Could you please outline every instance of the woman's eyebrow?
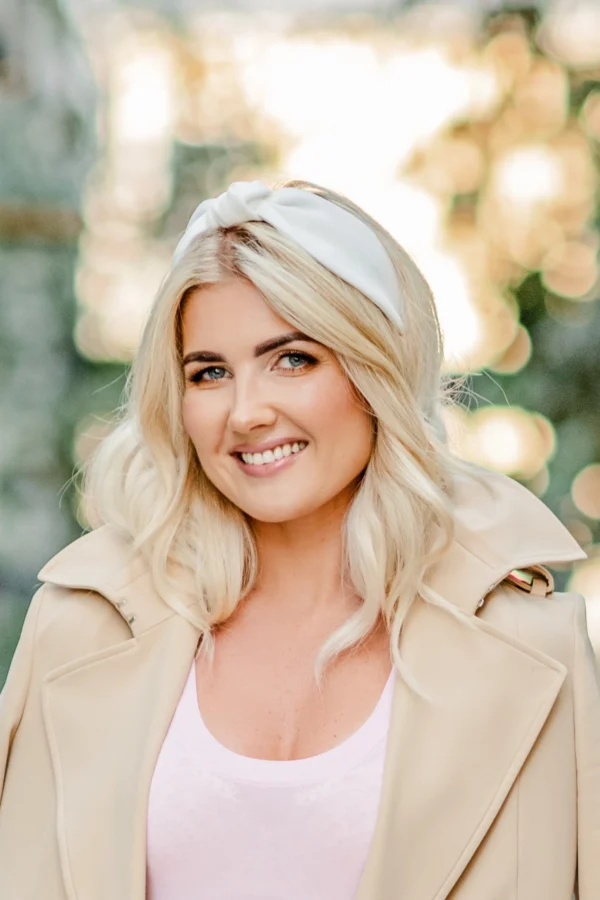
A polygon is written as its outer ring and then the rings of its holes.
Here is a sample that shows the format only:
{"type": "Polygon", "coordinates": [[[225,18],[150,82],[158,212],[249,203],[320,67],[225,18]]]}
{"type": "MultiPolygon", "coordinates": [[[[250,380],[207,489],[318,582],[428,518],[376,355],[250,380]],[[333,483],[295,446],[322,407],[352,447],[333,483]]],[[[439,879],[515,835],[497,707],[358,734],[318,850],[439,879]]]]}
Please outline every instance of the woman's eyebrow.
{"type": "Polygon", "coordinates": [[[262,355],[286,344],[297,341],[314,342],[314,339],[298,331],[293,331],[274,338],[270,339],[259,344],[254,348],[254,356],[259,357],[262,355]]]}
{"type": "MultiPolygon", "coordinates": [[[[289,343],[297,341],[302,341],[315,343],[314,339],[298,331],[292,331],[267,340],[256,345],[253,352],[256,358],[289,343]]],[[[183,362],[184,366],[192,362],[226,362],[224,355],[211,351],[198,350],[190,352],[184,357],[183,362]]]]}

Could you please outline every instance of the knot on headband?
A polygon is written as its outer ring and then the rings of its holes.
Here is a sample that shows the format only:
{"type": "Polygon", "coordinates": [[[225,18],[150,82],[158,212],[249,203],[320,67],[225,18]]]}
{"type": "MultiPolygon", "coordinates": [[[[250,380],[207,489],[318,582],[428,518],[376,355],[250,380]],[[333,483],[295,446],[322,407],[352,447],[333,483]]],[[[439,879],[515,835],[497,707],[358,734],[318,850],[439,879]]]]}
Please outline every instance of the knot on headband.
{"type": "Polygon", "coordinates": [[[271,189],[258,181],[232,183],[226,191],[216,198],[205,200],[196,208],[174,253],[174,262],[178,261],[196,237],[205,232],[242,224],[251,221],[264,221],[293,240],[326,268],[359,290],[376,304],[400,330],[404,331],[403,304],[398,280],[393,264],[385,249],[371,228],[354,215],[332,202],[310,191],[294,188],[271,189]]]}

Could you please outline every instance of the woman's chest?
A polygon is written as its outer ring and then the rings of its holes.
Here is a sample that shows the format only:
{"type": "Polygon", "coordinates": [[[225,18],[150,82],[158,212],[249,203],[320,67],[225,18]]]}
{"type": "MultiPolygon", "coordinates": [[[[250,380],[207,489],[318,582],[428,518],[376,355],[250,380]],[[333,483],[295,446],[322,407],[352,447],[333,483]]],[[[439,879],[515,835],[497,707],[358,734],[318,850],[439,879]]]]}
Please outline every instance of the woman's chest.
{"type": "Polygon", "coordinates": [[[373,835],[381,792],[391,697],[391,682],[386,688],[376,713],[350,738],[330,750],[310,758],[276,761],[240,756],[218,743],[206,728],[199,713],[196,694],[195,667],[192,667],[155,767],[149,799],[147,837],[148,900],[197,897],[198,883],[210,898],[304,898],[346,900],[355,897],[373,835]]]}
{"type": "Polygon", "coordinates": [[[364,649],[339,657],[325,673],[320,690],[314,679],[314,663],[323,635],[306,633],[303,638],[293,640],[291,635],[275,634],[241,626],[217,635],[212,669],[202,654],[196,661],[197,702],[203,721],[215,738],[227,748],[245,756],[269,760],[292,760],[320,754],[344,741],[364,725],[376,708],[390,675],[391,667],[387,635],[379,630],[364,649]]]}

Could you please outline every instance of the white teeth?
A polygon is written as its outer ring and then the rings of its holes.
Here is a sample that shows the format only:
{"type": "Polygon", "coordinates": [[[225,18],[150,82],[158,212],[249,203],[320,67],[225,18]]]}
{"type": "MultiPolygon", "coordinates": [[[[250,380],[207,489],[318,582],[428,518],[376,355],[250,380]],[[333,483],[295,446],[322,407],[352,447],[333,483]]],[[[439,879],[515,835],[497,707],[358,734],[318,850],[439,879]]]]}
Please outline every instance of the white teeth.
{"type": "Polygon", "coordinates": [[[306,442],[296,442],[291,445],[288,443],[260,453],[242,453],[241,456],[244,462],[249,465],[263,465],[299,452],[307,446],[306,442]]]}

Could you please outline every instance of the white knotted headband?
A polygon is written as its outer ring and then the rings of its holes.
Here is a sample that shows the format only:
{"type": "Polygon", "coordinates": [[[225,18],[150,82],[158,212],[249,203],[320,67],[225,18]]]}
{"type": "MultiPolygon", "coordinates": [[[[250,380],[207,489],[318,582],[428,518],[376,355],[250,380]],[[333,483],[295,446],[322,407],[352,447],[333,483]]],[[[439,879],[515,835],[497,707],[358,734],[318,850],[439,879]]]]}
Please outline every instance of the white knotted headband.
{"type": "Polygon", "coordinates": [[[259,181],[232,183],[226,191],[216,198],[203,201],[195,210],[175,251],[173,259],[177,263],[191,243],[199,234],[219,228],[225,228],[251,221],[264,221],[291,238],[326,268],[359,290],[380,308],[400,330],[404,331],[403,306],[397,275],[390,258],[375,233],[361,220],[336,204],[310,191],[296,188],[271,189],[259,181]]]}

